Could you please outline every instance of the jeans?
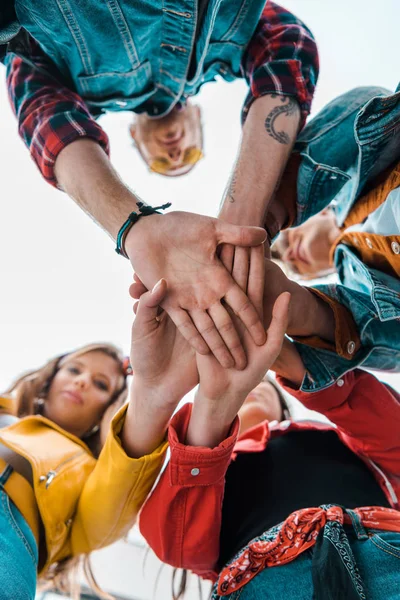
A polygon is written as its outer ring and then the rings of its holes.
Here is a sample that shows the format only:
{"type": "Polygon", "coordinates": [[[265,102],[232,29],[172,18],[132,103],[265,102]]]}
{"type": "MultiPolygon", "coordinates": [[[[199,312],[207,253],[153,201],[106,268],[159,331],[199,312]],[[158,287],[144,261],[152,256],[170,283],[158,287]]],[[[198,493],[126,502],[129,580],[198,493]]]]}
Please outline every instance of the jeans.
{"type": "Polygon", "coordinates": [[[4,485],[12,470],[8,465],[0,476],[0,600],[31,600],[35,599],[38,558],[38,550],[35,538],[29,526],[20,512],[4,490],[4,485]]]}
{"type": "MultiPolygon", "coordinates": [[[[369,530],[367,539],[358,539],[355,532],[346,527],[348,539],[367,592],[367,600],[400,600],[400,533],[394,533],[385,531],[369,530]]],[[[231,600],[324,600],[324,598],[316,598],[314,594],[312,575],[312,569],[313,547],[302,554],[294,561],[282,566],[276,566],[265,569],[245,586],[224,598],[231,600]]],[[[346,600],[339,590],[337,600],[346,600]]]]}

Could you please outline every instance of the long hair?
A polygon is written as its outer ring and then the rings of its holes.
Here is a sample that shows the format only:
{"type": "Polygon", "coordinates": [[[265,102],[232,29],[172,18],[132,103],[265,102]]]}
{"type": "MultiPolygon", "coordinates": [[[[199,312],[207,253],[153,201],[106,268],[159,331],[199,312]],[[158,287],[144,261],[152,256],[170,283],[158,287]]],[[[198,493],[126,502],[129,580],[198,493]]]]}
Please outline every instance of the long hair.
{"type": "MultiPolygon", "coordinates": [[[[127,373],[126,362],[120,350],[114,345],[107,343],[98,343],[86,345],[71,352],[54,357],[42,366],[34,370],[25,373],[15,380],[4,394],[12,396],[14,408],[13,412],[18,418],[42,413],[53,379],[65,362],[91,352],[101,352],[114,359],[120,368],[121,376],[117,387],[105,409],[100,426],[84,436],[83,440],[97,459],[103,445],[102,424],[108,424],[112,416],[125,401],[127,397],[127,373]]],[[[73,600],[80,598],[79,574],[82,570],[89,585],[100,598],[109,599],[113,597],[101,590],[95,580],[90,563],[90,555],[79,555],[81,556],[69,557],[51,565],[47,571],[42,574],[38,582],[38,587],[42,589],[49,589],[54,588],[63,593],[67,593],[73,600]]]]}

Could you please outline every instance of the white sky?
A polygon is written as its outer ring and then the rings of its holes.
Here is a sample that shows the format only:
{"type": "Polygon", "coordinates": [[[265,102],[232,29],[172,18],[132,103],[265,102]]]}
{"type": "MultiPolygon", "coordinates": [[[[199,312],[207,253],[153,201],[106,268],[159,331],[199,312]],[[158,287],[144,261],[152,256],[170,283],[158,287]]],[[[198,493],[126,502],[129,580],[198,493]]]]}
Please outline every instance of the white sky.
{"type": "MultiPolygon", "coordinates": [[[[109,340],[121,345],[128,354],[132,310],[128,290],[131,279],[130,263],[115,254],[112,242],[67,196],[53,189],[43,181],[17,133],[16,121],[8,105],[3,70],[0,85],[0,163],[1,167],[0,210],[0,390],[23,370],[39,365],[52,355],[91,341],[109,340]]],[[[318,0],[284,0],[283,4],[302,18],[314,32],[320,48],[321,72],[313,108],[313,113],[338,94],[358,85],[381,85],[395,90],[399,73],[396,67],[400,50],[398,28],[400,13],[400,0],[337,0],[329,2],[318,0]]],[[[112,161],[128,185],[149,203],[172,201],[174,209],[215,215],[236,151],[240,134],[240,108],[247,89],[243,82],[221,83],[207,85],[198,97],[205,125],[205,158],[191,174],[181,179],[166,179],[149,173],[131,147],[127,129],[131,116],[127,113],[109,114],[100,120],[111,139],[112,161]]],[[[400,376],[384,377],[389,380],[400,388],[400,376]]]]}

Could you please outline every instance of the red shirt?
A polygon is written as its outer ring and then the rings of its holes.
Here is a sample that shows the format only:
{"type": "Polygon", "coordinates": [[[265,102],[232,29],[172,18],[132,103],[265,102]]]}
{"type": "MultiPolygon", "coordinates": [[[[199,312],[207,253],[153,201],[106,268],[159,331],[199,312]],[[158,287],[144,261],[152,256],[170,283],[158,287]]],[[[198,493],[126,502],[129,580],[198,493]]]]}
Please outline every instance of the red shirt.
{"type": "Polygon", "coordinates": [[[247,431],[237,441],[238,419],[234,420],[229,437],[214,449],[187,446],[183,444],[191,413],[191,405],[185,405],[171,421],[169,432],[171,458],[156,487],[144,506],[140,518],[140,530],[156,554],[162,561],[177,567],[188,568],[203,577],[214,580],[217,575],[216,567],[219,555],[219,539],[226,470],[235,454],[243,452],[262,452],[266,447],[270,438],[282,435],[291,430],[335,430],[339,438],[349,449],[361,458],[372,471],[393,508],[399,509],[400,483],[400,395],[366,372],[359,370],[348,373],[334,385],[320,392],[306,393],[291,389],[288,383],[280,379],[280,383],[307,407],[325,415],[338,426],[311,421],[286,421],[270,426],[266,421],[247,431]]]}

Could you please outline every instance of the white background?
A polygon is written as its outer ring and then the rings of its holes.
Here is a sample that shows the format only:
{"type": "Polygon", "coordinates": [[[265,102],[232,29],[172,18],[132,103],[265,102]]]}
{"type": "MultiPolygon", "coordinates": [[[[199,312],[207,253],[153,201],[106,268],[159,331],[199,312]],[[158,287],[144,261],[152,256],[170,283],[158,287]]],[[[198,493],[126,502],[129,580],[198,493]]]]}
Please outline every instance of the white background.
{"type": "MultiPolygon", "coordinates": [[[[3,72],[0,81],[0,166],[1,172],[0,201],[0,390],[21,372],[40,364],[53,355],[92,341],[111,340],[128,351],[132,309],[128,289],[132,274],[129,263],[115,254],[112,242],[68,197],[52,188],[42,180],[17,133],[17,123],[8,105],[3,72]]],[[[358,85],[380,85],[395,90],[399,77],[400,38],[399,34],[400,0],[286,0],[282,3],[303,19],[313,31],[319,45],[321,70],[313,107],[313,115],[338,94],[358,85]]],[[[179,180],[167,179],[149,173],[131,146],[127,128],[131,118],[127,113],[109,114],[100,121],[110,137],[113,163],[129,186],[150,203],[172,201],[174,209],[215,215],[237,150],[240,133],[240,108],[247,89],[243,82],[228,83],[209,84],[196,99],[202,108],[205,127],[205,159],[187,176],[179,180]]],[[[106,550],[108,558],[101,563],[100,580],[107,587],[143,599],[152,598],[156,566],[151,568],[143,580],[138,560],[133,560],[128,547],[116,555],[106,550]],[[127,562],[123,569],[124,556],[127,562]]],[[[400,376],[383,374],[384,378],[400,389],[400,376]]],[[[155,596],[169,598],[168,583],[163,584],[155,596]]]]}

